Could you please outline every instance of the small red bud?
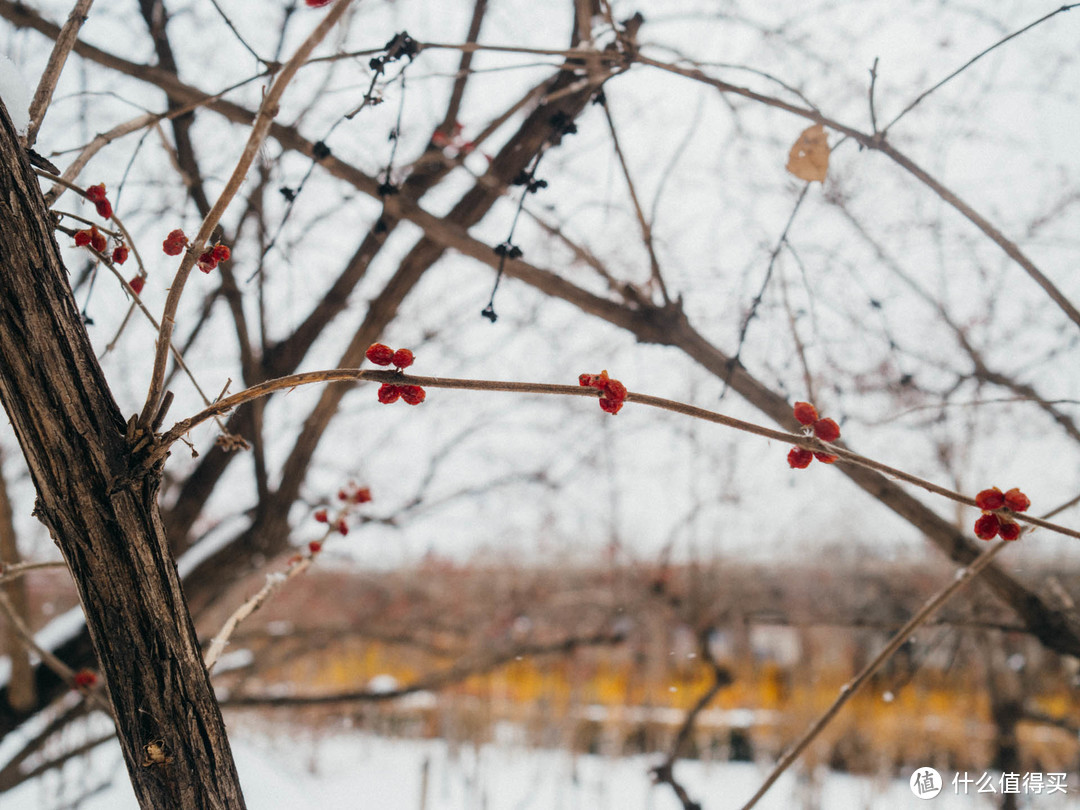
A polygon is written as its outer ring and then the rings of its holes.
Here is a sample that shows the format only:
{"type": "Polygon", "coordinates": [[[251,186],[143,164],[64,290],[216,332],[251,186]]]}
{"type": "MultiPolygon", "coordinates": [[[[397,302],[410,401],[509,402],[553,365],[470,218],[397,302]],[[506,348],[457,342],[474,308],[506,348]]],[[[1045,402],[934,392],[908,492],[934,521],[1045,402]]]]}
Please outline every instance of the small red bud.
{"type": "Polygon", "coordinates": [[[112,218],[113,210],[111,204],[108,200],[103,199],[96,202],[95,204],[97,212],[102,218],[107,219],[112,218]]]}
{"type": "Polygon", "coordinates": [[[413,364],[414,360],[413,352],[407,349],[399,349],[393,353],[391,360],[393,365],[399,369],[403,369],[408,367],[413,364]]]}
{"type": "Polygon", "coordinates": [[[91,233],[89,229],[77,231],[74,236],[75,244],[80,247],[90,245],[91,241],[91,233]]]}
{"type": "Polygon", "coordinates": [[[390,365],[394,358],[395,353],[390,347],[380,343],[375,343],[368,348],[365,353],[366,358],[371,362],[377,365],[383,366],[390,365]]]}
{"type": "Polygon", "coordinates": [[[343,536],[347,535],[349,530],[348,525],[344,517],[341,517],[337,522],[335,526],[335,530],[343,536]]]}
{"type": "Polygon", "coordinates": [[[328,514],[326,509],[320,509],[315,512],[313,516],[316,521],[322,523],[328,523],[328,514]]]}
{"type": "Polygon", "coordinates": [[[835,463],[838,459],[837,455],[821,452],[815,452],[814,457],[823,463],[830,464],[835,463]]]}
{"type": "Polygon", "coordinates": [[[837,423],[831,418],[823,418],[813,422],[813,428],[815,436],[819,439],[825,442],[835,442],[840,436],[840,429],[837,423]]]}
{"type": "Polygon", "coordinates": [[[163,243],[163,252],[173,256],[181,254],[188,243],[188,239],[181,229],[175,229],[169,233],[163,243]]]}
{"type": "Polygon", "coordinates": [[[77,689],[87,689],[93,687],[97,682],[97,674],[93,671],[86,668],[75,673],[73,677],[74,684],[77,689]]]}
{"type": "Polygon", "coordinates": [[[312,555],[318,554],[322,549],[323,545],[321,541],[309,541],[308,548],[312,555]]]}
{"type": "Polygon", "coordinates": [[[796,419],[803,425],[808,426],[814,424],[819,418],[816,408],[810,403],[800,401],[795,403],[793,411],[796,419]]]}
{"type": "Polygon", "coordinates": [[[380,387],[377,394],[379,402],[386,404],[390,404],[398,400],[402,393],[402,386],[383,383],[380,387]]]}
{"type": "Polygon", "coordinates": [[[426,392],[421,386],[411,385],[398,386],[401,398],[408,404],[413,405],[417,405],[424,401],[426,397],[426,392]]]}
{"type": "Polygon", "coordinates": [[[1005,504],[1005,497],[999,488],[993,486],[993,488],[981,490],[975,497],[976,504],[980,509],[987,510],[994,510],[1002,508],[1005,504]]]}
{"type": "Polygon", "coordinates": [[[1001,525],[997,515],[990,513],[982,515],[975,523],[974,530],[979,539],[990,540],[997,536],[1001,525]]]}
{"type": "Polygon", "coordinates": [[[231,256],[231,251],[229,247],[220,244],[214,246],[212,250],[212,255],[215,261],[220,263],[229,260],[231,256]]]}
{"type": "Polygon", "coordinates": [[[370,488],[368,487],[363,487],[358,489],[357,489],[352,498],[353,502],[359,504],[371,502],[373,500],[370,488]]]}
{"type": "Polygon", "coordinates": [[[123,264],[127,259],[129,255],[129,250],[125,245],[121,244],[114,248],[112,255],[112,261],[117,264],[123,264]]]}
{"type": "Polygon", "coordinates": [[[791,468],[804,469],[810,465],[814,457],[813,452],[807,449],[801,448],[794,448],[789,452],[787,460],[791,468]]]}
{"type": "Polygon", "coordinates": [[[104,235],[99,232],[95,227],[91,227],[91,247],[99,253],[104,253],[107,247],[107,241],[104,235]]]}
{"type": "Polygon", "coordinates": [[[1000,521],[1000,525],[999,529],[1001,538],[1006,541],[1016,540],[1020,534],[1020,526],[1016,523],[1012,521],[1000,521]]]}
{"type": "Polygon", "coordinates": [[[1030,506],[1030,499],[1022,492],[1017,488],[1012,488],[1004,493],[1003,497],[1005,506],[1016,512],[1025,512],[1030,506]]]}
{"type": "Polygon", "coordinates": [[[145,284],[145,278],[141,276],[136,276],[129,281],[128,283],[134,293],[140,296],[145,284]]]}

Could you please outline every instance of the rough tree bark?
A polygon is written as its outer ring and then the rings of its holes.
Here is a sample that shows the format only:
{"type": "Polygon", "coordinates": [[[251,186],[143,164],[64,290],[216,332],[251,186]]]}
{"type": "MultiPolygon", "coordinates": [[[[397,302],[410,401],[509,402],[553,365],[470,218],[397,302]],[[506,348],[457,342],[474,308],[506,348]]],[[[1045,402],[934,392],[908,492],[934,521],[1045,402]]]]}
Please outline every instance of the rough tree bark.
{"type": "Polygon", "coordinates": [[[244,804],[222,718],[211,687],[160,519],[157,501],[160,471],[142,467],[84,329],[53,234],[52,218],[5,109],[0,103],[0,351],[0,398],[11,420],[37,490],[36,514],[48,527],[73,573],[102,673],[108,684],[119,736],[135,794],[143,808],[242,808],[244,804]]]}

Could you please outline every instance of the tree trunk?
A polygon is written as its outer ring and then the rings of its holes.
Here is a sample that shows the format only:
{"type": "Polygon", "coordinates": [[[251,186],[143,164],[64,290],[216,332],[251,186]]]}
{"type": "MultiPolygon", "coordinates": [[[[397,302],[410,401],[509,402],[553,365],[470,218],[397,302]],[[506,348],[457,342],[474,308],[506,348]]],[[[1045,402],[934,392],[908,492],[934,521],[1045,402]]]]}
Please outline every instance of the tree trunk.
{"type": "Polygon", "coordinates": [[[46,524],[72,570],[102,672],[109,687],[119,736],[135,793],[142,808],[242,808],[244,804],[218,704],[215,700],[159,516],[157,498],[160,470],[146,470],[125,434],[125,422],[109,390],[83,326],[53,234],[52,221],[35,178],[5,110],[0,103],[0,316],[0,398],[10,418],[38,492],[35,514],[46,524]]]}

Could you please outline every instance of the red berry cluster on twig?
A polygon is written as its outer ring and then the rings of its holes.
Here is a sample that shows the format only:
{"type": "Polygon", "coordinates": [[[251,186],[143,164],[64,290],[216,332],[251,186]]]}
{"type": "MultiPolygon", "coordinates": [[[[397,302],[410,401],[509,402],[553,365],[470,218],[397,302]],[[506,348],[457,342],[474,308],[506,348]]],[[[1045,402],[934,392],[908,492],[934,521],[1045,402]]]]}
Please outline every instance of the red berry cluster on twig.
{"type": "MultiPolygon", "coordinates": [[[[830,418],[820,418],[816,409],[812,404],[805,402],[796,402],[793,409],[795,419],[803,425],[807,434],[812,434],[821,441],[831,443],[840,438],[840,428],[836,421],[830,418]]],[[[804,469],[816,458],[823,463],[831,464],[837,460],[839,456],[823,452],[815,452],[805,448],[797,447],[791,450],[788,455],[788,463],[791,468],[804,469]]]]}
{"type": "MultiPolygon", "coordinates": [[[[404,348],[395,350],[382,343],[374,343],[366,350],[365,355],[368,360],[376,365],[385,366],[392,365],[400,372],[413,364],[415,357],[412,351],[404,348]]],[[[426,399],[426,390],[418,385],[395,384],[383,383],[378,390],[378,401],[384,404],[390,404],[400,399],[411,405],[418,405],[426,399]]]]}
{"type": "Polygon", "coordinates": [[[1006,515],[999,515],[995,511],[1003,509],[1018,513],[1026,511],[1030,506],[1030,499],[1016,487],[1003,493],[998,487],[979,491],[975,499],[977,507],[985,511],[976,521],[974,527],[975,534],[981,539],[988,541],[999,535],[1006,541],[1016,540],[1020,533],[1020,526],[1006,515]]]}
{"type": "Polygon", "coordinates": [[[74,236],[76,246],[89,246],[99,253],[103,253],[106,249],[107,243],[106,237],[98,231],[95,225],[90,228],[77,231],[74,236]]]}
{"type": "Polygon", "coordinates": [[[597,388],[601,393],[599,403],[602,410],[613,415],[619,412],[623,405],[628,392],[625,386],[618,380],[609,377],[607,370],[603,370],[600,374],[580,374],[578,380],[580,386],[597,388]]]}
{"type": "Polygon", "coordinates": [[[325,507],[319,508],[313,513],[313,517],[316,522],[327,524],[328,528],[326,534],[322,539],[309,542],[308,549],[312,557],[322,550],[324,541],[330,534],[335,533],[345,536],[349,531],[348,518],[355,508],[359,505],[371,502],[373,498],[370,488],[366,486],[359,486],[355,481],[350,481],[339,490],[336,497],[344,504],[335,514],[331,515],[330,510],[325,507]]]}
{"type": "Polygon", "coordinates": [[[86,197],[95,204],[97,212],[102,218],[107,219],[111,218],[113,212],[111,204],[106,197],[106,189],[103,183],[86,188],[86,197]]]}
{"type": "Polygon", "coordinates": [[[73,679],[74,687],[79,690],[86,690],[95,686],[97,682],[98,678],[94,671],[87,669],[82,669],[74,674],[73,679]]]}
{"type": "Polygon", "coordinates": [[[231,255],[230,249],[224,245],[217,244],[210,249],[201,254],[197,262],[198,267],[203,273],[208,273],[215,269],[220,262],[227,261],[231,255]]]}

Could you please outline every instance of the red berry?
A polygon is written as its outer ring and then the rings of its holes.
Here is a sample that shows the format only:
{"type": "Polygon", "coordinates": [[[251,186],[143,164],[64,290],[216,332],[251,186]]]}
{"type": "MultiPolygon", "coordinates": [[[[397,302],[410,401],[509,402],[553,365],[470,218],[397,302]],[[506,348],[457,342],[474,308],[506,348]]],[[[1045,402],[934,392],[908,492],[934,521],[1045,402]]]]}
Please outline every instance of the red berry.
{"type": "Polygon", "coordinates": [[[369,487],[363,487],[356,490],[352,499],[355,503],[359,504],[371,502],[373,498],[369,487]]]}
{"type": "Polygon", "coordinates": [[[145,285],[145,279],[141,276],[136,276],[129,281],[128,283],[130,287],[135,294],[140,295],[145,285]]]}
{"type": "Polygon", "coordinates": [[[796,419],[803,425],[808,426],[814,424],[819,418],[816,408],[810,403],[800,401],[795,403],[793,411],[796,419]]]}
{"type": "Polygon", "coordinates": [[[609,379],[603,389],[599,402],[601,408],[606,412],[613,414],[618,413],[624,403],[627,393],[627,389],[620,381],[613,379],[609,379]]]}
{"type": "Polygon", "coordinates": [[[91,247],[99,253],[104,253],[107,247],[107,241],[104,235],[97,231],[96,227],[92,227],[90,235],[91,237],[91,247]]]}
{"type": "Polygon", "coordinates": [[[404,369],[411,365],[414,361],[414,355],[409,349],[399,349],[393,353],[391,360],[392,364],[399,369],[404,369]]]}
{"type": "Polygon", "coordinates": [[[86,189],[86,197],[91,201],[96,203],[105,199],[106,197],[106,188],[104,182],[96,185],[90,186],[86,189]]]}
{"type": "Polygon", "coordinates": [[[999,529],[1001,538],[1006,541],[1016,540],[1020,534],[1020,526],[1014,522],[1010,521],[1000,521],[1000,525],[999,529]]]}
{"type": "Polygon", "coordinates": [[[974,530],[977,536],[984,540],[989,540],[994,538],[999,532],[1001,525],[997,515],[990,513],[981,516],[975,523],[974,530]]]}
{"type": "Polygon", "coordinates": [[[401,395],[401,387],[396,385],[388,384],[383,383],[378,390],[378,401],[384,404],[390,404],[398,400],[401,395]]]}
{"type": "Polygon", "coordinates": [[[994,510],[1002,508],[1005,503],[1005,497],[999,488],[995,487],[983,490],[978,493],[975,498],[976,505],[981,509],[986,510],[994,510]]]}
{"type": "Polygon", "coordinates": [[[838,457],[837,455],[821,452],[815,452],[813,456],[823,463],[831,464],[837,461],[838,457]]]}
{"type": "Polygon", "coordinates": [[[229,260],[231,256],[231,252],[230,248],[224,245],[215,245],[212,250],[212,254],[215,261],[220,263],[229,260]]]}
{"type": "Polygon", "coordinates": [[[97,213],[103,218],[108,219],[112,217],[113,212],[111,204],[108,200],[103,199],[95,202],[97,213]]]}
{"type": "Polygon", "coordinates": [[[321,7],[329,4],[333,0],[305,0],[307,6],[314,8],[321,7]]]}
{"type": "Polygon", "coordinates": [[[1017,488],[1013,488],[1004,493],[1004,504],[1010,509],[1016,512],[1025,512],[1030,506],[1030,499],[1017,488]]]}
{"type": "Polygon", "coordinates": [[[123,264],[127,259],[129,255],[129,250],[125,245],[121,244],[114,248],[112,255],[112,261],[117,264],[123,264]]]}
{"type": "Polygon", "coordinates": [[[74,674],[73,679],[75,687],[79,689],[87,689],[94,686],[97,681],[97,677],[96,673],[88,669],[84,669],[74,674]]]}
{"type": "Polygon", "coordinates": [[[189,241],[181,229],[176,229],[171,231],[163,242],[163,251],[168,255],[178,255],[183,251],[189,241]]]}
{"type": "Polygon", "coordinates": [[[197,263],[198,268],[204,273],[208,273],[217,267],[218,262],[214,257],[213,251],[206,251],[199,256],[197,263]]]}
{"type": "Polygon", "coordinates": [[[840,436],[840,429],[837,423],[831,418],[823,418],[813,422],[813,430],[816,437],[821,440],[827,442],[835,442],[840,436]]]}
{"type": "Polygon", "coordinates": [[[313,516],[316,521],[322,523],[328,523],[328,514],[326,509],[320,509],[315,512],[313,516]]]}
{"type": "Polygon", "coordinates": [[[814,455],[812,451],[802,448],[793,448],[788,455],[788,463],[791,468],[805,469],[813,461],[814,455]]]}
{"type": "Polygon", "coordinates": [[[417,405],[424,401],[426,397],[426,392],[422,387],[414,385],[398,386],[401,398],[407,403],[411,405],[417,405]]]}
{"type": "Polygon", "coordinates": [[[370,346],[365,353],[366,358],[371,362],[377,365],[384,366],[389,365],[394,359],[395,353],[390,347],[380,343],[377,343],[370,346]]]}
{"type": "Polygon", "coordinates": [[[341,517],[337,522],[334,528],[339,533],[343,536],[347,535],[349,530],[348,525],[344,517],[341,517]]]}
{"type": "Polygon", "coordinates": [[[78,231],[74,234],[74,238],[76,246],[88,246],[91,242],[91,231],[88,229],[78,231]]]}
{"type": "Polygon", "coordinates": [[[323,545],[321,541],[310,541],[308,544],[308,549],[312,555],[318,554],[322,549],[323,545]]]}

